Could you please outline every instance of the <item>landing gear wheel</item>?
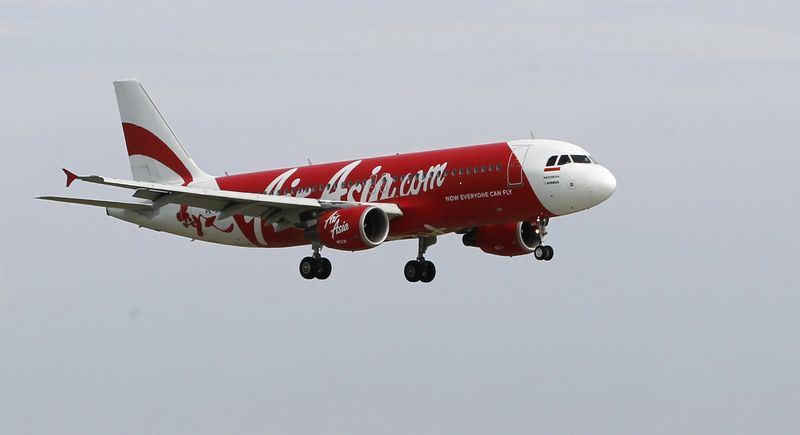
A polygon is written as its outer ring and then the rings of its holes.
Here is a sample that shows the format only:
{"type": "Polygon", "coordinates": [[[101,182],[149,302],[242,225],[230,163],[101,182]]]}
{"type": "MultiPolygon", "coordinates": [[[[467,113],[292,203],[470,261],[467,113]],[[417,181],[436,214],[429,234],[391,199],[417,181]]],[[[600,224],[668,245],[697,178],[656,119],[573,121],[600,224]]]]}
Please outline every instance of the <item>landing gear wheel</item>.
{"type": "Polygon", "coordinates": [[[327,279],[330,275],[332,271],[332,265],[329,259],[323,257],[318,260],[318,267],[316,271],[316,278],[322,280],[327,279]]]}
{"type": "Polygon", "coordinates": [[[420,277],[420,281],[424,283],[428,283],[432,281],[435,277],[436,273],[436,269],[434,263],[430,261],[423,261],[419,263],[422,269],[422,273],[420,277]]]}
{"type": "Polygon", "coordinates": [[[423,268],[419,261],[413,260],[407,262],[404,268],[404,274],[406,279],[410,282],[416,282],[420,280],[423,270],[423,268]]]}
{"type": "Polygon", "coordinates": [[[317,272],[319,268],[318,262],[315,258],[311,257],[306,257],[301,260],[299,267],[300,273],[303,278],[308,279],[312,279],[317,276],[317,272]]]}
{"type": "Polygon", "coordinates": [[[551,246],[547,245],[543,247],[546,249],[545,257],[543,258],[545,261],[549,261],[553,258],[554,252],[553,248],[551,246]]]}
{"type": "Polygon", "coordinates": [[[545,260],[548,252],[547,246],[542,245],[538,245],[534,250],[534,255],[537,260],[545,260]]]}

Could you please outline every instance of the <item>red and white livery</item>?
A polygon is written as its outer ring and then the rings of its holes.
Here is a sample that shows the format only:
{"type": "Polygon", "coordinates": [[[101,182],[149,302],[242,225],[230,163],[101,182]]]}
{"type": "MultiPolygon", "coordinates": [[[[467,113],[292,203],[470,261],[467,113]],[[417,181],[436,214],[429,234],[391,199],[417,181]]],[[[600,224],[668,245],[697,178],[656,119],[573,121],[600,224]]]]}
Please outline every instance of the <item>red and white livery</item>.
{"type": "Polygon", "coordinates": [[[417,238],[419,242],[417,258],[406,263],[403,274],[410,281],[430,282],[435,276],[435,265],[423,257],[428,247],[434,244],[438,236],[450,233],[462,234],[464,245],[476,247],[487,253],[505,256],[532,254],[538,260],[551,260],[554,249],[542,243],[550,218],[585,210],[609,199],[616,187],[616,179],[608,169],[596,163],[585,149],[563,141],[529,139],[277,169],[233,175],[213,176],[202,171],[192,160],[139,82],[132,79],[114,82],[133,180],[94,176],[78,176],[65,169],[68,187],[77,180],[133,190],[136,201],[113,201],[47,196],[40,199],[105,207],[108,215],[140,226],[207,242],[250,247],[284,247],[310,244],[314,253],[300,262],[300,273],[306,279],[326,279],[331,273],[331,262],[319,254],[322,247],[355,252],[374,248],[389,240],[417,238]]]}

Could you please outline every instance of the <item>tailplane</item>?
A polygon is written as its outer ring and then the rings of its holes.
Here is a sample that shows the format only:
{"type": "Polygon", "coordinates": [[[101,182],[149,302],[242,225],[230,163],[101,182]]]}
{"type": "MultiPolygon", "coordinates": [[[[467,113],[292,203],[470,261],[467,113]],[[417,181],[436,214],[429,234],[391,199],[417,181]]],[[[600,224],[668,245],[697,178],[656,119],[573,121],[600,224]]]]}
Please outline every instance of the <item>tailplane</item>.
{"type": "Polygon", "coordinates": [[[187,185],[194,181],[210,177],[197,166],[189,156],[148,95],[137,79],[114,81],[115,91],[134,180],[171,184],[187,185]]]}

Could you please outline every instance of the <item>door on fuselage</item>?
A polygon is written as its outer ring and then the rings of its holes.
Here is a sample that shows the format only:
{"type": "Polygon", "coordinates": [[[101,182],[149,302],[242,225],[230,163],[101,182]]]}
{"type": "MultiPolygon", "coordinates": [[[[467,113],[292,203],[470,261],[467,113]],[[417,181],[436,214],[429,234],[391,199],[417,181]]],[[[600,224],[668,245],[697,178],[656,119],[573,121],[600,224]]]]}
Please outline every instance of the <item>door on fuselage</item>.
{"type": "Polygon", "coordinates": [[[524,146],[512,148],[507,165],[507,183],[509,187],[518,187],[523,185],[523,167],[526,156],[530,147],[524,146]]]}

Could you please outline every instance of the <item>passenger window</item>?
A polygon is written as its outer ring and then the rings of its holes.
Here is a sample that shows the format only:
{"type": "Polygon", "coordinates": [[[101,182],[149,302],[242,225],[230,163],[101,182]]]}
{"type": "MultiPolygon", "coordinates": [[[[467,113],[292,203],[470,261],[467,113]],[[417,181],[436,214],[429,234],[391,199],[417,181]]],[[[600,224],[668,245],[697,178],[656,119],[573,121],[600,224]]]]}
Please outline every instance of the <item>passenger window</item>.
{"type": "Polygon", "coordinates": [[[573,162],[578,163],[587,163],[585,164],[591,163],[590,159],[585,155],[571,155],[573,162]]]}
{"type": "Polygon", "coordinates": [[[467,168],[466,169],[466,175],[470,175],[471,171],[471,168],[469,167],[467,168]]]}
{"type": "Polygon", "coordinates": [[[481,171],[482,173],[486,172],[486,167],[485,165],[481,167],[481,171]]]}
{"type": "Polygon", "coordinates": [[[501,172],[502,166],[501,164],[497,164],[496,166],[496,170],[499,172],[500,170],[501,172]]]}
{"type": "Polygon", "coordinates": [[[559,160],[558,163],[559,166],[571,163],[571,161],[569,155],[562,155],[559,160]]]}
{"type": "Polygon", "coordinates": [[[553,155],[555,156],[551,156],[547,161],[546,165],[547,167],[554,166],[558,157],[557,155],[553,155]]]}

